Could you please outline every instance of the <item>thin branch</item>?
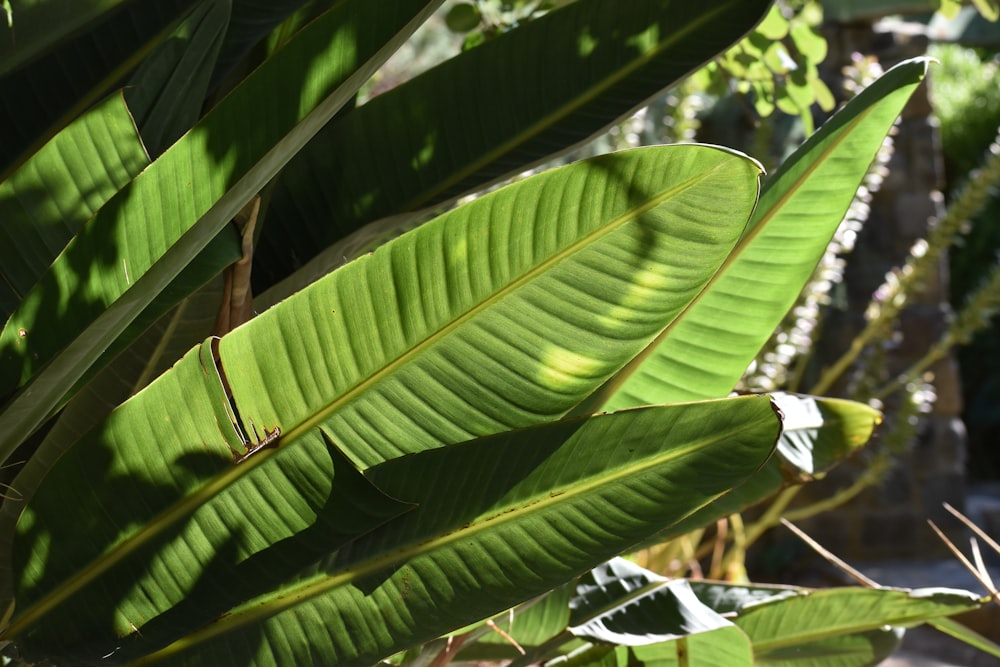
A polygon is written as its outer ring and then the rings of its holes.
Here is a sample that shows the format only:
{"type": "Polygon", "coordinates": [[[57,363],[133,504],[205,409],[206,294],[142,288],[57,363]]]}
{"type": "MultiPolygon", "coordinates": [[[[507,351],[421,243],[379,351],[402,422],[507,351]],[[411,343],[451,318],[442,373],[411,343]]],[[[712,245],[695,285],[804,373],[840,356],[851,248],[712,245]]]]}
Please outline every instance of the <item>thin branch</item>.
{"type": "Polygon", "coordinates": [[[848,575],[863,586],[876,589],[882,588],[880,584],[869,578],[858,570],[854,568],[821,545],[803,531],[786,519],[781,519],[781,523],[803,540],[820,555],[829,562],[848,575]]]}
{"type": "Polygon", "coordinates": [[[978,570],[938,527],[932,520],[928,519],[928,523],[938,536],[966,568],[983,586],[990,594],[990,597],[1000,605],[1000,597],[995,589],[991,588],[986,579],[978,570]]]}
{"type": "Polygon", "coordinates": [[[948,503],[943,503],[946,510],[961,521],[981,539],[986,543],[995,551],[1000,555],[1000,545],[992,538],[963,514],[948,503]]]}

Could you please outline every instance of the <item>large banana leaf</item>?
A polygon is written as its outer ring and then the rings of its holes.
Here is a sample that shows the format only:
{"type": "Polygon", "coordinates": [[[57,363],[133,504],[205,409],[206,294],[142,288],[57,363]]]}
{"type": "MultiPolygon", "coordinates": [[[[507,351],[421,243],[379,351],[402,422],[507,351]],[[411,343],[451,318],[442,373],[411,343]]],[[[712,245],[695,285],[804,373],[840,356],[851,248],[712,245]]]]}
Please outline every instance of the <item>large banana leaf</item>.
{"type": "Polygon", "coordinates": [[[723,396],[729,393],[766,340],[772,334],[810,276],[847,209],[858,186],[897,116],[926,73],[927,59],[915,59],[897,65],[851,101],[789,157],[766,186],[747,231],[719,273],[686,312],[600,395],[609,397],[603,409],[723,396]]]}
{"type": "MultiPolygon", "coordinates": [[[[388,216],[442,204],[458,195],[519,172],[593,137],[714,57],[750,30],[768,12],[769,0],[706,0],[696,3],[661,0],[632,0],[625,12],[616,0],[579,0],[464,53],[366,103],[328,127],[290,163],[276,187],[260,247],[269,262],[254,269],[256,292],[283,278],[326,247],[369,222],[388,216]]],[[[298,279],[297,290],[334,267],[320,266],[298,279]]]]}
{"type": "Polygon", "coordinates": [[[355,0],[339,4],[303,30],[183,137],[101,209],[82,234],[73,239],[50,270],[28,294],[0,334],[0,388],[23,388],[0,416],[0,426],[10,439],[0,451],[0,459],[47,417],[68,387],[74,385],[94,360],[125,329],[289,159],[353,94],[356,89],[439,4],[437,0],[396,2],[385,7],[355,0]],[[28,338],[18,333],[30,328],[28,338]]]}
{"type": "Polygon", "coordinates": [[[752,210],[759,165],[727,150],[702,146],[673,146],[622,152],[551,171],[460,208],[335,272],[335,276],[276,306],[221,341],[218,352],[245,429],[278,426],[291,436],[330,417],[331,436],[363,467],[428,447],[559,417],[670,324],[711,277],[742,230],[740,220],[752,210]],[[316,349],[330,350],[333,360],[317,364],[316,349]],[[445,407],[437,394],[443,391],[453,397],[445,407]]]}
{"type": "MultiPolygon", "coordinates": [[[[616,666],[647,664],[663,667],[678,665],[697,667],[751,665],[754,658],[748,637],[714,609],[697,598],[689,582],[682,579],[669,580],[621,558],[616,558],[596,568],[582,578],[572,601],[572,624],[567,630],[571,635],[616,646],[616,666]]],[[[604,662],[597,651],[590,651],[592,656],[604,662]]],[[[579,664],[594,664],[594,659],[579,664]]]]}
{"type": "MultiPolygon", "coordinates": [[[[879,418],[877,411],[856,402],[779,394],[771,396],[783,416],[783,430],[775,453],[758,472],[704,510],[695,512],[671,527],[669,534],[683,533],[709,524],[714,516],[732,514],[774,495],[785,485],[801,483],[823,473],[867,442],[879,418]],[[804,424],[799,412],[811,416],[804,424]]],[[[601,581],[599,591],[613,600],[605,604],[574,602],[574,624],[585,625],[591,621],[603,622],[602,613],[617,614],[620,606],[639,596],[654,593],[664,579],[625,560],[617,559],[597,568],[590,576],[601,581]]],[[[526,664],[553,657],[551,651],[569,642],[568,618],[553,626],[551,612],[536,622],[533,606],[524,614],[518,614],[509,632],[520,645],[528,649],[528,656],[517,661],[526,664]]],[[[710,663],[727,664],[748,647],[745,636],[738,632],[716,632],[702,638],[690,637],[686,649],[690,656],[697,652],[710,663]]],[[[718,613],[731,613],[748,600],[770,597],[780,591],[758,587],[754,589],[698,588],[698,593],[718,613]]],[[[488,635],[463,651],[462,657],[470,659],[517,659],[511,645],[498,636],[488,635]]],[[[667,661],[676,660],[677,646],[664,644],[658,648],[643,649],[643,660],[667,661]]],[[[678,613],[697,615],[699,604],[689,609],[678,607],[678,613]]],[[[662,617],[662,612],[637,611],[641,617],[662,617]]],[[[590,655],[595,660],[609,659],[599,650],[590,655]]],[[[622,642],[629,645],[641,644],[641,636],[638,640],[622,642]]],[[[653,538],[657,543],[669,536],[665,534],[653,538]]],[[[675,595],[668,604],[679,604],[675,595]]]]}
{"type": "MultiPolygon", "coordinates": [[[[330,441],[364,467],[471,437],[532,425],[562,415],[647,344],[702,288],[738,238],[755,200],[759,167],[743,156],[715,147],[678,146],[630,151],[549,172],[473,202],[351,264],[223,338],[195,349],[153,384],[114,412],[106,423],[62,457],[22,516],[15,562],[4,567],[18,577],[18,627],[27,627],[76,598],[114,610],[126,581],[157,587],[154,603],[161,612],[189,594],[203,570],[187,562],[180,573],[171,568],[169,592],[158,588],[142,560],[159,554],[153,572],[161,572],[177,550],[155,551],[158,542],[170,538],[184,551],[209,539],[218,558],[241,561],[309,527],[301,507],[315,507],[330,480],[307,481],[331,466],[330,441]],[[280,428],[277,453],[267,448],[232,467],[230,447],[239,451],[280,428]],[[232,404],[215,363],[231,387],[232,404]],[[194,511],[200,519],[182,523],[194,511]]],[[[124,634],[157,614],[130,606],[103,620],[124,634]]]]}
{"type": "MultiPolygon", "coordinates": [[[[275,664],[298,664],[318,653],[323,664],[369,664],[392,653],[500,611],[567,580],[725,492],[735,479],[749,476],[769,455],[780,426],[764,396],[722,402],[642,409],[581,421],[561,422],[401,458],[372,468],[366,476],[387,493],[413,502],[418,506],[347,546],[332,566],[248,601],[149,657],[191,662],[222,655],[241,665],[256,659],[275,664]]],[[[156,642],[166,619],[141,629],[145,641],[156,642]]],[[[179,611],[170,616],[189,617],[179,611]]]]}
{"type": "Polygon", "coordinates": [[[592,570],[577,584],[577,594],[571,602],[572,616],[568,630],[572,635],[600,642],[629,646],[643,646],[663,643],[732,626],[731,622],[697,599],[688,581],[681,579],[669,580],[618,557],[592,570]]]}
{"type": "MultiPolygon", "coordinates": [[[[572,623],[564,633],[594,642],[590,649],[574,648],[569,659],[579,665],[611,664],[615,667],[647,663],[655,666],[688,665],[695,667],[751,665],[753,656],[749,639],[727,619],[697,598],[686,580],[669,580],[621,558],[616,558],[596,568],[582,578],[576,588],[577,595],[571,601],[572,623]],[[615,645],[615,660],[611,663],[601,648],[615,645]]],[[[560,652],[530,653],[514,662],[519,665],[551,660],[566,650],[565,637],[556,637],[547,644],[560,652]]]]}

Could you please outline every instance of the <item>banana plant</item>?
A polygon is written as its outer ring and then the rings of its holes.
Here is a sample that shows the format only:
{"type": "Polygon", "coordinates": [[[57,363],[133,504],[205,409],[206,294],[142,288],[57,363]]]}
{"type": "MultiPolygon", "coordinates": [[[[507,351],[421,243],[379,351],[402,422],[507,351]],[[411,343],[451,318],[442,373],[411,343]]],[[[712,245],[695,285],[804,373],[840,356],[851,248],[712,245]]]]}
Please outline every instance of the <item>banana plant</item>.
{"type": "Polygon", "coordinates": [[[771,396],[725,397],[803,283],[890,123],[925,72],[923,61],[904,63],[816,135],[759,196],[761,168],[752,158],[718,146],[659,146],[603,156],[539,174],[452,209],[455,201],[569,149],[607,127],[730,46],[767,13],[767,1],[708,0],[697,5],[641,0],[623,9],[611,0],[578,0],[483,44],[363,104],[355,103],[365,83],[441,2],[278,2],[260,16],[248,0],[172,4],[153,18],[133,3],[104,17],[97,6],[81,8],[73,40],[53,33],[0,68],[2,88],[33,99],[31,84],[73,67],[76,41],[101,44],[118,12],[151,19],[108,50],[112,63],[58,98],[38,124],[7,123],[19,136],[0,187],[3,330],[0,334],[0,458],[18,466],[0,510],[2,637],[25,660],[261,664],[371,664],[548,593],[645,540],[680,534],[801,481],[864,443],[878,418],[867,406],[819,401],[821,420],[800,431],[771,396]],[[656,357],[679,358],[695,330],[728,332],[670,382],[695,383],[694,396],[667,396],[630,389],[656,357]],[[338,268],[321,251],[357,234],[372,240],[424,217],[433,219],[338,268]],[[762,263],[770,286],[755,299],[728,286],[762,263]],[[792,230],[799,262],[771,261],[770,245],[792,230]],[[284,289],[254,318],[251,292],[284,289]],[[730,324],[753,314],[745,342],[730,324]]]}

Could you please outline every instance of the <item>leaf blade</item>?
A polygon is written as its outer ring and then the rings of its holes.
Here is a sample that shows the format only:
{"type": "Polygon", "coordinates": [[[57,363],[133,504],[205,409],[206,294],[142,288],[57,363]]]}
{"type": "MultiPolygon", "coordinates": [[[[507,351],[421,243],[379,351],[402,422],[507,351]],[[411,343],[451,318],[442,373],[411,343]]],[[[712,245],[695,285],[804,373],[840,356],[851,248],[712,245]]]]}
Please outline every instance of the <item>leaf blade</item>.
{"type": "Polygon", "coordinates": [[[765,397],[751,397],[720,402],[629,411],[573,423],[557,423],[391,461],[369,471],[368,477],[387,493],[417,502],[418,509],[352,544],[346,558],[339,559],[329,571],[237,609],[149,659],[184,660],[183,651],[194,650],[189,659],[234,651],[251,661],[258,632],[278,632],[290,641],[278,648],[277,662],[301,659],[303,628],[325,633],[323,643],[330,642],[331,664],[368,662],[506,608],[547,589],[641,538],[654,524],[669,521],[725,491],[735,477],[750,474],[770,454],[778,424],[765,397]],[[454,478],[454,473],[475,463],[477,472],[459,488],[412,480],[422,473],[423,481],[454,478]],[[525,532],[529,527],[554,521],[559,516],[567,523],[561,531],[525,532]],[[556,436],[549,446],[529,435],[545,433],[556,436]],[[498,460],[508,465],[501,479],[494,476],[498,460]],[[442,512],[442,507],[454,508],[456,496],[464,500],[458,511],[442,512]],[[690,472],[702,470],[701,480],[692,486],[690,472]],[[667,432],[675,434],[673,445],[662,446],[667,432]],[[322,630],[309,619],[323,617],[322,630]],[[701,430],[708,419],[716,428],[701,430]],[[607,442],[619,443],[609,454],[607,442]]]}
{"type": "MultiPolygon", "coordinates": [[[[287,169],[276,188],[261,246],[273,261],[254,275],[259,292],[286,276],[321,250],[374,219],[441,206],[465,192],[486,187],[577,146],[635,110],[740,38],[766,13],[768,1],[711,0],[696,4],[666,3],[661,0],[635,0],[624,15],[613,0],[579,0],[462,54],[366,103],[325,129],[287,169]]],[[[296,288],[301,288],[333,267],[325,264],[296,279],[296,288]]]]}
{"type": "Polygon", "coordinates": [[[900,110],[926,73],[927,59],[902,62],[851,101],[788,159],[773,179],[767,182],[743,239],[718,275],[684,317],[600,395],[606,409],[618,409],[633,405],[689,400],[727,395],[795,300],[796,292],[808,279],[843,215],[870,162],[900,110]],[[729,325],[740,321],[738,329],[729,325]]]}
{"type": "Polygon", "coordinates": [[[336,412],[338,425],[330,433],[362,467],[426,447],[559,417],[636,349],[636,345],[671,321],[698,291],[752,208],[759,166],[740,155],[714,147],[676,146],[628,151],[551,171],[463,206],[345,267],[301,293],[303,298],[276,306],[221,342],[220,352],[242,414],[289,429],[308,428],[336,412]],[[338,364],[325,370],[311,361],[303,340],[324,341],[338,351],[338,364]],[[427,386],[456,386],[444,415],[427,386]],[[370,420],[377,413],[381,423],[413,424],[414,429],[389,435],[370,420]],[[265,390],[274,381],[304,394],[285,395],[265,390]],[[279,322],[290,318],[310,325],[287,333],[279,322]],[[292,367],[310,368],[308,382],[302,381],[292,367]],[[496,361],[501,349],[510,353],[513,365],[496,361]],[[321,316],[306,315],[296,304],[306,304],[321,316]],[[447,278],[437,282],[430,279],[433,271],[447,278]],[[406,304],[406,310],[395,312],[395,303],[406,304]]]}
{"type": "MultiPolygon", "coordinates": [[[[17,545],[21,614],[35,605],[40,614],[14,617],[20,632],[65,603],[62,591],[70,580],[77,590],[103,585],[111,572],[182,527],[199,511],[214,516],[214,493],[246,511],[267,513],[304,493],[286,477],[286,470],[315,468],[329,441],[366,468],[404,453],[419,452],[480,435],[536,424],[569,408],[601,380],[583,360],[604,355],[610,364],[621,364],[699,289],[739,235],[756,197],[758,166],[744,156],[712,147],[662,147],[607,157],[518,184],[422,228],[368,259],[349,266],[223,338],[218,349],[242,423],[235,423],[209,340],[114,413],[103,426],[62,456],[23,516],[17,545]],[[422,341],[438,346],[447,359],[471,359],[459,333],[492,347],[494,334],[524,319],[523,303],[563,308],[572,295],[574,317],[542,321],[532,340],[539,345],[557,335],[568,348],[558,353],[524,354],[500,385],[472,391],[469,385],[490,378],[498,365],[460,367],[442,382],[415,384],[436,393],[402,401],[399,376],[408,367],[418,380],[437,365],[422,341]],[[229,447],[242,447],[239,434],[281,430],[277,450],[265,449],[234,468],[229,447]],[[383,411],[370,438],[388,439],[392,449],[375,448],[351,431],[345,405],[367,420],[372,410],[383,411]],[[526,217],[518,204],[536,200],[540,193],[568,208],[559,216],[526,217]],[[538,405],[507,415],[506,406],[538,390],[547,396],[549,414],[539,415],[538,405]],[[335,312],[352,314],[342,339],[318,327],[335,312]],[[123,469],[152,488],[123,488],[115,480],[123,469]],[[387,396],[408,412],[405,421],[381,410],[387,396]],[[439,430],[433,420],[439,413],[468,429],[439,430]],[[621,288],[637,272],[646,279],[637,294],[621,288]],[[494,241],[475,250],[469,243],[441,243],[443,238],[494,241]],[[75,512],[102,522],[67,520],[68,499],[75,512]],[[378,346],[388,331],[399,333],[390,350],[378,346]],[[635,314],[635,323],[623,320],[622,298],[635,314]],[[420,257],[419,281],[405,279],[420,257]],[[440,300],[427,295],[426,284],[439,285],[440,300]],[[357,304],[379,303],[378,318],[357,304]],[[560,196],[560,192],[585,192],[592,200],[560,196]],[[46,560],[53,550],[62,554],[62,567],[46,560]],[[448,280],[478,281],[456,291],[448,280]],[[508,304],[493,297],[495,293],[519,296],[508,304]],[[730,198],[718,196],[718,184],[727,183],[730,198]],[[295,356],[283,353],[290,340],[298,346],[295,356]],[[620,272],[608,271],[613,257],[622,263],[620,272]],[[142,502],[123,502],[120,495],[143,498],[142,502]],[[464,411],[474,415],[467,423],[456,417],[464,411]],[[592,332],[582,340],[578,333],[582,325],[592,332]],[[146,443],[157,443],[153,461],[146,443]],[[614,191],[595,187],[603,179],[614,191]],[[353,298],[348,308],[335,299],[353,298]]],[[[224,544],[237,538],[253,518],[234,512],[234,525],[209,531],[224,544]]],[[[157,604],[172,606],[182,593],[173,588],[157,604]]],[[[135,623],[164,611],[125,614],[135,623]]],[[[192,564],[176,575],[185,580],[201,571],[192,564]]],[[[275,525],[274,530],[299,531],[299,524],[275,525]]],[[[247,558],[263,547],[259,542],[239,557],[247,558]]],[[[115,631],[129,633],[127,623],[119,618],[115,631]]],[[[132,582],[141,576],[134,573],[119,579],[132,582]]]]}

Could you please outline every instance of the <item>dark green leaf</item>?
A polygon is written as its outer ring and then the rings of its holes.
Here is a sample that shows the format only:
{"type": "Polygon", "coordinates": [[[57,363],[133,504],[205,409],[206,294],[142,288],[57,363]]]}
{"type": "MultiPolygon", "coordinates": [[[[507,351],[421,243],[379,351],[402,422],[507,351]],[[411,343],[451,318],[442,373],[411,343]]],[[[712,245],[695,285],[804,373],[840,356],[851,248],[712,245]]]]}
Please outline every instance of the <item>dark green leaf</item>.
{"type": "Polygon", "coordinates": [[[469,32],[479,26],[481,19],[481,14],[476,6],[467,2],[455,3],[445,16],[445,22],[449,29],[455,32],[462,33],[469,32]]]}
{"type": "Polygon", "coordinates": [[[437,6],[439,0],[410,0],[391,4],[392,11],[358,0],[340,4],[313,23],[210,112],[205,118],[101,209],[88,227],[69,244],[58,260],[27,296],[0,335],[0,392],[32,383],[30,401],[25,389],[0,414],[0,427],[11,439],[0,448],[0,459],[42,422],[93,362],[168,285],[290,158],[353,95],[358,87],[437,6]],[[18,332],[30,325],[36,331],[26,345],[18,332]],[[261,113],[269,119],[265,124],[255,121],[261,113]],[[56,307],[65,302],[72,308],[56,307]]]}
{"type": "Polygon", "coordinates": [[[201,113],[208,84],[221,44],[229,23],[230,0],[202,0],[185,15],[179,23],[150,56],[145,59],[124,91],[125,98],[147,149],[152,156],[158,156],[195,124],[201,113]]]}
{"type": "MultiPolygon", "coordinates": [[[[442,205],[459,195],[516,174],[594,136],[703,64],[750,29],[767,11],[767,0],[707,0],[693,4],[664,0],[633,0],[625,12],[616,0],[579,0],[470,50],[368,102],[324,130],[286,169],[277,186],[261,244],[268,263],[255,269],[255,283],[258,293],[295,270],[324,248],[367,223],[391,215],[442,205]]],[[[301,287],[333,268],[328,264],[301,278],[301,287]]]]}
{"type": "MultiPolygon", "coordinates": [[[[0,70],[7,68],[0,81],[0,176],[57,133],[73,118],[109,94],[155,45],[163,32],[192,4],[194,0],[159,0],[155,2],[123,2],[119,0],[78,2],[59,0],[30,1],[33,27],[53,49],[48,51],[27,49],[21,34],[29,28],[25,2],[15,0],[15,33],[18,57],[0,60],[0,70]],[[91,9],[101,13],[96,22],[67,38],[68,31],[94,18],[91,9]],[[117,10],[101,14],[110,4],[121,5],[117,10]],[[65,21],[54,18],[54,14],[66,17],[65,21]]],[[[0,26],[0,37],[8,31],[0,26]]]]}

